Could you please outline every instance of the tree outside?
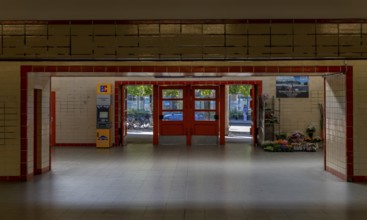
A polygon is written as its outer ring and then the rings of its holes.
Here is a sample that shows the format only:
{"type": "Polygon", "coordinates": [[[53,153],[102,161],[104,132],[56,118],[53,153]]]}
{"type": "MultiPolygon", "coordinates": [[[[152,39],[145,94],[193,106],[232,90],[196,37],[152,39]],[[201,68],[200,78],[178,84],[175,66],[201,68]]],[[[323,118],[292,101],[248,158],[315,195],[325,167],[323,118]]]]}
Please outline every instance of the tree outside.
{"type": "Polygon", "coordinates": [[[252,86],[250,85],[230,85],[229,88],[229,120],[243,121],[247,121],[251,120],[251,108],[250,110],[251,90],[252,86]]]}

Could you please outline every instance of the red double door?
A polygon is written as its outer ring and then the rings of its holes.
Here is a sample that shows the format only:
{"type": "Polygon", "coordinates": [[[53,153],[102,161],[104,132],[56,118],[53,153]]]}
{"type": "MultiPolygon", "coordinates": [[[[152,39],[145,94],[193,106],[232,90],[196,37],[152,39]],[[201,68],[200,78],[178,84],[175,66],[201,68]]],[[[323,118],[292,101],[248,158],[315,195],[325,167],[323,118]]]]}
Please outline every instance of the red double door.
{"type": "Polygon", "coordinates": [[[217,140],[219,133],[219,86],[188,86],[159,86],[159,102],[158,106],[159,122],[159,136],[161,137],[165,136],[173,138],[177,137],[185,137],[187,145],[191,145],[193,138],[197,137],[198,138],[217,140]]]}

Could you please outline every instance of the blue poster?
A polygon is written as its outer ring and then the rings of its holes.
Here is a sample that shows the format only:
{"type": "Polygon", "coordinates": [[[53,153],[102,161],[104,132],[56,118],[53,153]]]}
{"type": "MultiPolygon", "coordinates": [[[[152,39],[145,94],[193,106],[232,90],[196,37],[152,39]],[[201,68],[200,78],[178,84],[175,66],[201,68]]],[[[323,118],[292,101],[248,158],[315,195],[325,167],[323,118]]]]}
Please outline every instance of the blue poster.
{"type": "Polygon", "coordinates": [[[279,98],[308,98],[309,96],[309,77],[307,76],[280,76],[276,77],[276,97],[279,98]]]}

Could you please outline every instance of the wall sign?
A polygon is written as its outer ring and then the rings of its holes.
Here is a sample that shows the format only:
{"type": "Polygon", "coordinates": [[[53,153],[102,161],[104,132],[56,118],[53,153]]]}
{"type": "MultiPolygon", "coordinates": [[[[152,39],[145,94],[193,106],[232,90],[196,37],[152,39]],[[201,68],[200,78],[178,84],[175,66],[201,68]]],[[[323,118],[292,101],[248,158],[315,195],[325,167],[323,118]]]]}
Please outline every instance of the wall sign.
{"type": "Polygon", "coordinates": [[[307,76],[280,76],[276,77],[276,97],[279,98],[308,98],[309,96],[309,77],[307,76]]]}

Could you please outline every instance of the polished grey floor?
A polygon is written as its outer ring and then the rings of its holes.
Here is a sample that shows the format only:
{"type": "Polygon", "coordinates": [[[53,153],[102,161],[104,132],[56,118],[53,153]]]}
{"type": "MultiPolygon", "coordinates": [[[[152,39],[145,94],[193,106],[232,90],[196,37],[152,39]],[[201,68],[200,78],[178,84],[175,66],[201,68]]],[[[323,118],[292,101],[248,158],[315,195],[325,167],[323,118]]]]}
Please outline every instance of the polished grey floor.
{"type": "Polygon", "coordinates": [[[328,173],[323,171],[323,156],[322,151],[314,153],[301,152],[285,153],[269,153],[242,143],[228,144],[224,147],[212,146],[160,146],[154,147],[150,144],[137,144],[131,143],[125,148],[98,149],[89,147],[67,147],[54,149],[52,168],[52,172],[36,177],[27,183],[16,183],[0,182],[0,219],[92,219],[185,220],[275,220],[332,219],[336,220],[353,219],[367,219],[367,184],[347,183],[328,173]]]}

